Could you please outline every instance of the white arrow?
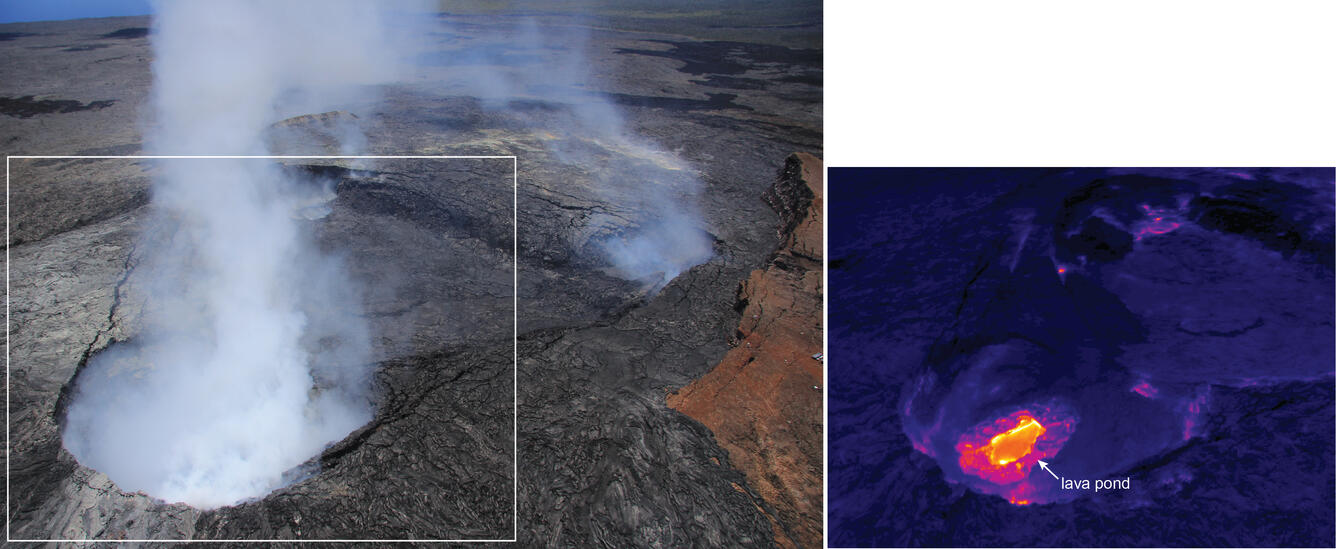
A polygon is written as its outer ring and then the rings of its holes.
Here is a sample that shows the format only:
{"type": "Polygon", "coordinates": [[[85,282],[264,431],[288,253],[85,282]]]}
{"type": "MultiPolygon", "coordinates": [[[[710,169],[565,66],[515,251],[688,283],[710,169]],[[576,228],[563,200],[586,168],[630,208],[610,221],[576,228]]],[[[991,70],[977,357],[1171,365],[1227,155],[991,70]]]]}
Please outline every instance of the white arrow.
{"type": "Polygon", "coordinates": [[[1038,463],[1042,469],[1048,472],[1056,479],[1061,480],[1052,470],[1048,468],[1048,463],[1042,460],[1039,460],[1038,463]]]}

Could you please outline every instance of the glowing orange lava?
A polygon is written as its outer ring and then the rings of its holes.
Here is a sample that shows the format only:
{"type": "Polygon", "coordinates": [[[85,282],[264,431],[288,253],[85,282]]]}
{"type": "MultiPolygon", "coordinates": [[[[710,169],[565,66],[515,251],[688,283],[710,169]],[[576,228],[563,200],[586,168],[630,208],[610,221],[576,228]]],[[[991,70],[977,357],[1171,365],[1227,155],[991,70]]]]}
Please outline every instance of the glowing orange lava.
{"type": "Polygon", "coordinates": [[[1016,427],[993,437],[988,445],[983,448],[990,462],[996,465],[1007,465],[1030,453],[1038,437],[1044,433],[1046,429],[1031,417],[1024,415],[1016,427]]]}
{"type": "MultiPolygon", "coordinates": [[[[1071,435],[1075,425],[1075,419],[1050,408],[1035,411],[1020,410],[989,423],[985,423],[962,434],[956,445],[961,471],[1001,485],[1014,483],[1026,478],[1039,460],[1053,457],[1071,435]]],[[[1022,505],[1029,502],[1023,498],[1014,498],[1013,503],[1022,505]]]]}

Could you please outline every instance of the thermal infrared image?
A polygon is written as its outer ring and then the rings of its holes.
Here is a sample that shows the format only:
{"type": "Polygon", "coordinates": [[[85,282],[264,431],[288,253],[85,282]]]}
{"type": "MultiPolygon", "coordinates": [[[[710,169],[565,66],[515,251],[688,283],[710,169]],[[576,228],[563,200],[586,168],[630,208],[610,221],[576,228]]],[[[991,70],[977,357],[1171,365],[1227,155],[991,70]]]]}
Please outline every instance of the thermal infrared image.
{"type": "Polygon", "coordinates": [[[1330,547],[1336,544],[1336,477],[1333,466],[1335,338],[1333,334],[1333,170],[1329,168],[1019,169],[829,169],[829,355],[828,538],[831,546],[1330,547]]]}

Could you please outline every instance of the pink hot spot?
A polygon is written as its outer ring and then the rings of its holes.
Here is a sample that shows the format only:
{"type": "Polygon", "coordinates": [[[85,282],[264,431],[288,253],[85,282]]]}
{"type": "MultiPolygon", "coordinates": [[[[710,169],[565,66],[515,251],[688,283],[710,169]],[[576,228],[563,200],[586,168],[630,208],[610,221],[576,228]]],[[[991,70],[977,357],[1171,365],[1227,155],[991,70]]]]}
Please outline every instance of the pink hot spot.
{"type": "Polygon", "coordinates": [[[1131,388],[1132,391],[1137,393],[1146,398],[1155,398],[1159,391],[1146,380],[1143,380],[1139,383],[1131,388]]]}
{"type": "Polygon", "coordinates": [[[1164,234],[1172,231],[1180,227],[1182,224],[1175,222],[1168,222],[1162,221],[1162,218],[1156,218],[1156,220],[1146,227],[1145,226],[1144,231],[1154,234],[1164,234]]]}
{"type": "Polygon", "coordinates": [[[1206,394],[1200,394],[1195,398],[1189,402],[1188,407],[1189,414],[1185,418],[1185,423],[1184,427],[1183,440],[1189,440],[1193,433],[1197,417],[1200,415],[1201,407],[1207,396],[1206,394]]]}
{"type": "Polygon", "coordinates": [[[1154,208],[1147,204],[1140,204],[1141,209],[1146,213],[1146,219],[1136,223],[1136,229],[1135,240],[1140,241],[1144,237],[1150,235],[1164,235],[1181,227],[1181,223],[1176,221],[1178,212],[1167,208],[1154,208]]]}

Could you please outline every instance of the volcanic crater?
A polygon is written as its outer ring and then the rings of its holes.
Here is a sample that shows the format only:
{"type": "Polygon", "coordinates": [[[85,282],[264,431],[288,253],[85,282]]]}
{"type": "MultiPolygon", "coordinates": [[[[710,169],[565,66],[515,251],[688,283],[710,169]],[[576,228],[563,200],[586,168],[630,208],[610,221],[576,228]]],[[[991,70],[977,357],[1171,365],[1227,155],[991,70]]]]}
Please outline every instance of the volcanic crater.
{"type": "MultiPolygon", "coordinates": [[[[508,539],[530,546],[819,544],[820,511],[756,489],[769,470],[751,465],[711,428],[669,407],[664,397],[709,373],[726,355],[746,302],[738,290],[753,270],[764,269],[791,234],[774,211],[808,211],[809,203],[763,200],[777,182],[796,186],[790,153],[821,150],[820,50],[776,45],[732,55],[724,74],[683,68],[680,55],[640,55],[698,39],[639,30],[588,27],[584,44],[592,66],[617,68],[598,77],[594,95],[614,98],[628,132],[681,160],[666,167],[654,155],[583,135],[576,117],[587,100],[571,94],[543,102],[551,108],[510,109],[459,86],[452,66],[426,66],[422,80],[383,88],[376,102],[351,103],[332,113],[300,112],[271,129],[273,149],[282,154],[337,155],[336,129],[354,122],[365,137],[365,154],[516,156],[441,160],[284,159],[278,162],[312,181],[309,208],[293,213],[321,251],[336,255],[361,289],[362,320],[370,327],[373,417],[295,467],[275,492],[207,510],[123,490],[106,475],[81,464],[60,442],[67,413],[90,359],[141,343],[148,281],[139,276],[156,223],[150,183],[171,159],[15,159],[11,165],[10,303],[10,532],[16,539],[508,539]],[[594,242],[635,234],[665,217],[664,202],[644,196],[629,201],[638,188],[662,189],[662,197],[696,197],[700,218],[686,229],[705,243],[709,257],[673,276],[629,278],[598,253],[594,242]],[[628,178],[622,188],[604,184],[619,174],[628,178]]],[[[82,107],[6,115],[0,133],[11,154],[138,154],[144,142],[136,124],[152,78],[147,18],[108,19],[5,25],[6,74],[0,97],[65,97],[82,107]],[[106,36],[103,49],[58,48],[84,36],[106,36]]],[[[454,16],[449,37],[424,47],[445,56],[469,41],[524,56],[521,17],[454,16]]],[[[786,484],[821,490],[820,468],[783,471],[786,484]]],[[[805,338],[820,331],[820,307],[809,310],[805,338]]],[[[810,384],[788,387],[810,403],[810,384]]],[[[580,22],[549,15],[543,24],[580,22]]],[[[793,287],[820,296],[807,280],[793,287]]],[[[819,415],[805,436],[820,436],[819,415]]],[[[751,422],[744,409],[724,416],[751,422]]]]}

